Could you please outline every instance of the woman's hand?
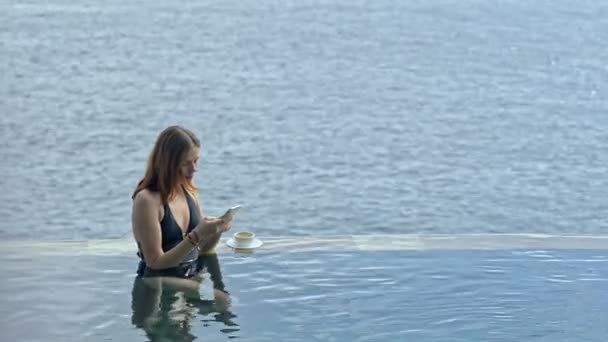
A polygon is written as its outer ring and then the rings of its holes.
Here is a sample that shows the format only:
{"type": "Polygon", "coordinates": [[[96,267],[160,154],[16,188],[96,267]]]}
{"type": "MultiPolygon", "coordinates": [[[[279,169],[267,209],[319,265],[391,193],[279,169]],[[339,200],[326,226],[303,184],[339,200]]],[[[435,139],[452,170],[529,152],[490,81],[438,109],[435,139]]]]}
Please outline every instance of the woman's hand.
{"type": "Polygon", "coordinates": [[[232,218],[229,214],[228,216],[216,217],[212,216],[208,216],[203,219],[203,221],[211,222],[212,223],[216,222],[218,225],[219,229],[216,233],[223,233],[229,231],[232,227],[232,218]],[[217,222],[219,219],[220,222],[217,222]]]}
{"type": "Polygon", "coordinates": [[[223,228],[225,227],[225,222],[223,219],[212,217],[205,217],[194,229],[201,240],[206,237],[211,236],[215,234],[221,233],[223,228]]]}
{"type": "Polygon", "coordinates": [[[199,226],[204,226],[201,228],[201,232],[197,232],[199,235],[199,251],[205,252],[213,249],[218,243],[223,233],[231,229],[232,225],[232,221],[231,218],[225,219],[226,218],[206,217],[200,222],[199,226]],[[205,225],[211,225],[215,228],[206,228],[205,225]]]}
{"type": "Polygon", "coordinates": [[[223,233],[229,231],[232,227],[232,216],[229,215],[221,218],[222,222],[220,225],[220,232],[223,233]]]}

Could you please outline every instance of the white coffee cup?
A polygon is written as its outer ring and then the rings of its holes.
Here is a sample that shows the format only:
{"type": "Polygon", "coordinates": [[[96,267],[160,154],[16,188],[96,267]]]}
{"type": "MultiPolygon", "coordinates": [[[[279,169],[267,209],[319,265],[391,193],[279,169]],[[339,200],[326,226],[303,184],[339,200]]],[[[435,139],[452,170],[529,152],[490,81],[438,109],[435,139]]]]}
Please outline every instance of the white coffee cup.
{"type": "Polygon", "coordinates": [[[263,243],[259,240],[253,232],[247,231],[239,231],[234,234],[232,238],[227,241],[227,246],[238,249],[252,249],[260,247],[263,243]]]}

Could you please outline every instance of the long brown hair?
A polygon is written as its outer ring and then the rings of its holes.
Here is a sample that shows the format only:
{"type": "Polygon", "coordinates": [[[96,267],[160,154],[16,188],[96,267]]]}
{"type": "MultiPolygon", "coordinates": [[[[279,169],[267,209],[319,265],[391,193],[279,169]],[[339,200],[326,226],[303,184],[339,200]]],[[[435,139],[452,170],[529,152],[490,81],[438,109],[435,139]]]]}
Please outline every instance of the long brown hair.
{"type": "Polygon", "coordinates": [[[144,178],[139,182],[133,193],[132,198],[134,198],[138,192],[144,189],[148,189],[159,192],[161,197],[162,203],[166,204],[178,191],[181,183],[186,190],[192,194],[196,194],[196,188],[193,180],[180,177],[179,172],[179,164],[191,149],[195,147],[200,148],[200,140],[189,130],[180,126],[170,126],[162,131],[158,137],[148,160],[147,166],[144,178]]]}

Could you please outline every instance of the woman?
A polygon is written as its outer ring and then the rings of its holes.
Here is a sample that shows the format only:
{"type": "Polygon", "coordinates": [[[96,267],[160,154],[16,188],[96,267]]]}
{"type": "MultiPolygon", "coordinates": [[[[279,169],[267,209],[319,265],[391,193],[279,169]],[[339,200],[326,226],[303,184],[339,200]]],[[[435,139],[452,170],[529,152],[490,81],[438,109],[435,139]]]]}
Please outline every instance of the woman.
{"type": "Polygon", "coordinates": [[[216,290],[226,294],[217,257],[213,249],[218,242],[222,234],[231,228],[231,218],[221,218],[205,217],[201,209],[193,179],[197,168],[200,150],[200,141],[191,131],[179,126],[170,126],[160,133],[148,161],[144,178],[139,182],[133,194],[132,221],[133,234],[138,246],[140,261],[137,273],[138,277],[148,278],[153,277],[167,277],[169,283],[186,285],[188,287],[196,286],[190,281],[181,281],[187,279],[195,281],[205,265],[210,273],[216,290]]]}

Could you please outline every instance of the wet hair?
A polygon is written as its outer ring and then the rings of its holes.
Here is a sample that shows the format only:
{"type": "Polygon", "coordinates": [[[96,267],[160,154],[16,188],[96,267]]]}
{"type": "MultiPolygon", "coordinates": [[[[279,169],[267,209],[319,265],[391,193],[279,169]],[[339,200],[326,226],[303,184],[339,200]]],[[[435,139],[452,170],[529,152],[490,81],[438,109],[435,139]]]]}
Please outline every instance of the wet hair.
{"type": "Polygon", "coordinates": [[[196,189],[193,180],[182,177],[179,173],[179,167],[181,162],[193,148],[200,148],[200,142],[193,132],[180,126],[170,126],[162,131],[159,135],[149,157],[144,178],[138,184],[133,193],[132,198],[135,198],[138,192],[144,189],[148,189],[152,191],[159,192],[163,203],[167,203],[179,190],[180,185],[183,185],[186,190],[191,193],[195,193],[196,189]]]}

